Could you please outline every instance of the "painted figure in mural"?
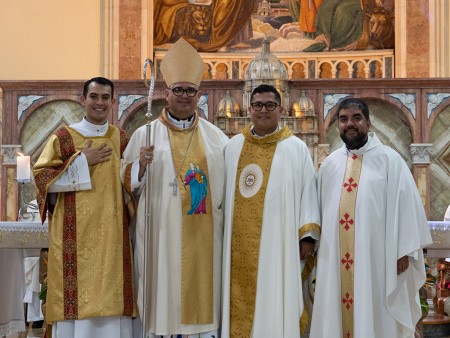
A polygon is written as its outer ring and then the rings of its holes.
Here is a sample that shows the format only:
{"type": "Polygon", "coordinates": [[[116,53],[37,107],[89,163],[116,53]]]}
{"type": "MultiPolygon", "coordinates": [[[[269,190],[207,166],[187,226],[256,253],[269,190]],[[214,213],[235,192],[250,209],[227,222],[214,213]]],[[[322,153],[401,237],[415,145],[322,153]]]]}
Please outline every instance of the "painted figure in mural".
{"type": "Polygon", "coordinates": [[[248,28],[248,19],[250,18],[254,8],[254,1],[228,0],[191,0],[187,1],[183,0],[161,0],[155,1],[154,8],[154,45],[161,45],[167,43],[173,43],[181,37],[185,39],[199,51],[212,52],[219,50],[221,47],[226,46],[238,36],[243,28],[248,28]]]}
{"type": "Polygon", "coordinates": [[[361,4],[361,0],[326,0],[320,7],[317,13],[315,24],[317,34],[321,35],[324,41],[313,45],[304,50],[305,52],[342,49],[352,50],[356,48],[356,43],[361,35],[363,27],[363,9],[361,4]]]}
{"type": "Polygon", "coordinates": [[[316,34],[315,19],[319,8],[325,0],[300,0],[300,10],[299,17],[300,29],[305,33],[306,37],[314,38],[316,34]]]}
{"type": "Polygon", "coordinates": [[[293,22],[299,22],[300,12],[300,0],[288,0],[288,4],[291,17],[293,22]]]}
{"type": "Polygon", "coordinates": [[[206,207],[207,187],[208,183],[207,181],[207,177],[204,171],[199,168],[199,166],[195,167],[193,163],[190,163],[190,168],[187,172],[184,179],[184,186],[189,185],[190,189],[191,201],[191,209],[186,213],[189,215],[206,213],[206,207]]]}
{"type": "Polygon", "coordinates": [[[393,7],[392,1],[372,0],[325,0],[317,11],[315,22],[316,33],[322,41],[314,44],[303,50],[306,52],[318,52],[328,50],[380,49],[393,48],[394,42],[393,7]]]}
{"type": "Polygon", "coordinates": [[[363,26],[361,35],[358,39],[356,49],[388,49],[394,47],[394,4],[393,0],[362,0],[361,2],[364,14],[363,21],[363,26]]]}
{"type": "Polygon", "coordinates": [[[366,20],[368,20],[368,29],[369,44],[377,49],[389,49],[394,47],[395,38],[394,33],[394,19],[393,12],[389,12],[384,8],[380,7],[376,7],[366,14],[366,20]]]}

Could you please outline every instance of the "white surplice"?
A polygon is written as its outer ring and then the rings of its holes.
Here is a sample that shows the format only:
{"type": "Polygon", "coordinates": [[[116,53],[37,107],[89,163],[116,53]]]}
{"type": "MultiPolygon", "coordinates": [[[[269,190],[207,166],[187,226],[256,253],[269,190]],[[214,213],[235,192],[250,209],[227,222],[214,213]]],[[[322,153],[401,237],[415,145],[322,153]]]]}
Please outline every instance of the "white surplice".
{"type": "MultiPolygon", "coordinates": [[[[294,135],[278,142],[272,162],[265,195],[262,227],[261,233],[257,279],[256,301],[252,334],[253,338],[268,337],[280,337],[291,338],[300,337],[299,319],[304,308],[301,281],[301,267],[298,232],[303,225],[314,223],[320,225],[315,174],[310,154],[304,142],[294,135]]],[[[222,338],[228,338],[230,334],[230,277],[232,229],[237,168],[245,137],[241,134],[232,138],[226,149],[227,184],[225,206],[223,289],[222,338]]],[[[319,236],[318,231],[304,233],[318,240],[319,236]]]]}
{"type": "MultiPolygon", "coordinates": [[[[147,311],[150,315],[149,332],[156,335],[201,333],[215,330],[219,328],[222,243],[223,231],[223,214],[222,207],[225,180],[224,149],[228,139],[222,131],[206,120],[199,118],[197,129],[202,137],[208,165],[208,182],[210,186],[214,225],[214,319],[213,323],[197,324],[181,324],[180,317],[181,289],[182,211],[181,194],[174,195],[172,187],[168,184],[173,182],[175,173],[167,127],[159,120],[153,121],[151,125],[151,144],[155,146],[153,162],[151,166],[151,228],[149,248],[149,255],[145,258],[148,265],[148,276],[147,285],[149,289],[148,307],[147,311]]],[[[139,283],[137,300],[140,316],[143,312],[144,232],[145,220],[145,179],[142,179],[140,187],[135,190],[139,198],[136,223],[136,242],[135,247],[139,276],[139,283]]],[[[134,162],[139,158],[140,148],[146,144],[146,126],[142,126],[134,132],[124,153],[124,165],[134,162]]]]}
{"type": "MultiPolygon", "coordinates": [[[[381,143],[374,133],[369,133],[369,140],[363,148],[351,152],[358,155],[363,155],[361,172],[355,210],[354,313],[354,338],[396,338],[413,337],[415,326],[421,315],[418,292],[426,279],[422,248],[432,242],[424,209],[415,183],[408,167],[398,153],[381,143]],[[405,255],[409,256],[409,269],[397,276],[397,260],[405,255]]],[[[342,338],[339,230],[338,219],[342,185],[347,158],[351,156],[344,145],[325,159],[318,173],[318,189],[322,220],[322,235],[318,255],[316,283],[313,315],[310,338],[342,338]]]]}
{"type": "Polygon", "coordinates": [[[42,302],[39,298],[39,293],[41,290],[41,286],[39,280],[39,257],[25,257],[24,260],[25,282],[26,290],[23,302],[27,304],[27,321],[30,322],[40,321],[44,319],[43,314],[41,308],[42,302]]]}

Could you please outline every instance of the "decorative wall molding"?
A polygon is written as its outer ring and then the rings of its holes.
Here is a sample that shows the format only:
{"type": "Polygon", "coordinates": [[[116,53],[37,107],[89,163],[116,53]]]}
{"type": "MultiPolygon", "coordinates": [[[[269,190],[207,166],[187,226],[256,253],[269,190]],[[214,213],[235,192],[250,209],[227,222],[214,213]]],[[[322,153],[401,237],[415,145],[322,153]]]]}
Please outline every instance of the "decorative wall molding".
{"type": "Polygon", "coordinates": [[[410,145],[410,152],[412,156],[413,162],[413,164],[430,164],[430,155],[432,148],[433,144],[429,143],[414,143],[410,145]]]}
{"type": "Polygon", "coordinates": [[[46,96],[33,95],[29,95],[27,96],[19,96],[18,99],[18,121],[19,121],[23,113],[36,101],[41,99],[45,97],[46,96]]]}
{"type": "Polygon", "coordinates": [[[3,158],[3,165],[16,165],[16,162],[17,152],[21,151],[22,146],[20,145],[2,145],[0,148],[0,153],[2,154],[3,158]]]}
{"type": "Polygon", "coordinates": [[[427,115],[428,119],[429,119],[435,108],[441,104],[443,100],[444,100],[449,97],[450,97],[450,93],[433,93],[431,94],[427,94],[427,115]]]}
{"type": "Polygon", "coordinates": [[[415,120],[416,118],[416,95],[414,94],[398,93],[396,94],[388,94],[388,96],[390,96],[401,102],[403,106],[405,106],[409,111],[415,120]]]}
{"type": "Polygon", "coordinates": [[[329,113],[339,102],[341,100],[350,96],[350,94],[325,94],[324,97],[324,120],[325,120],[329,113]]]}
{"type": "MultiPolygon", "coordinates": [[[[26,154],[31,154],[45,142],[48,136],[61,125],[70,125],[79,122],[80,119],[74,114],[73,110],[69,104],[65,101],[58,101],[53,107],[53,113],[49,116],[47,118],[41,129],[37,129],[34,133],[30,135],[27,142],[23,144],[23,152],[26,154]]],[[[49,103],[50,106],[53,103],[49,103]]]]}
{"type": "Polygon", "coordinates": [[[143,95],[120,95],[118,98],[119,103],[118,110],[118,120],[120,120],[124,112],[136,101],[144,97],[143,95]]]}

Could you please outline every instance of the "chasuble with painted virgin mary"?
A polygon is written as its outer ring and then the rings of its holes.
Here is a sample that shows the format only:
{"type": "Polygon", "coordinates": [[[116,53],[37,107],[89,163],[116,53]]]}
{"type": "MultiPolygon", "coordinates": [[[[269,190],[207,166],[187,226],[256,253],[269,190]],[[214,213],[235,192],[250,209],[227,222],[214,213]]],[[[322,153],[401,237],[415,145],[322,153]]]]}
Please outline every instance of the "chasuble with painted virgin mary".
{"type": "Polygon", "coordinates": [[[225,179],[224,158],[224,149],[229,139],[216,126],[201,118],[195,113],[193,123],[186,129],[178,128],[170,121],[166,108],[158,119],[151,123],[151,143],[154,147],[154,158],[150,168],[150,181],[147,185],[151,191],[149,233],[149,254],[144,260],[145,202],[146,177],[134,187],[132,176],[133,163],[139,162],[139,151],[146,142],[146,126],[139,128],[132,136],[125,152],[122,173],[125,186],[138,200],[136,220],[136,253],[139,273],[138,306],[141,315],[143,314],[144,298],[144,261],[147,261],[147,322],[150,333],[156,335],[181,334],[185,335],[213,331],[219,328],[223,214],[222,209],[225,179]]]}

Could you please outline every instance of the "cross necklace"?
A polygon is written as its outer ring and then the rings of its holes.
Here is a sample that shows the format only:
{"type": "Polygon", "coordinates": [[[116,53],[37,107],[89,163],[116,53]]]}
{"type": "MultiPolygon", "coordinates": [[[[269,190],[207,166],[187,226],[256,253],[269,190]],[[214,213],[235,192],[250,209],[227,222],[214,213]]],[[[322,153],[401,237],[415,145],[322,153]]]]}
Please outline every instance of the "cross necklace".
{"type": "MultiPolygon", "coordinates": [[[[191,134],[191,136],[188,145],[186,149],[180,166],[176,172],[175,171],[175,176],[173,182],[170,182],[169,185],[172,188],[173,192],[173,196],[177,196],[178,186],[178,177],[181,171],[186,160],[191,143],[194,135],[197,129],[196,125],[191,134]]],[[[175,169],[175,164],[174,160],[173,151],[172,152],[172,158],[175,169]]],[[[170,142],[170,133],[168,133],[169,137],[169,143],[172,148],[172,146],[170,142]]]]}

